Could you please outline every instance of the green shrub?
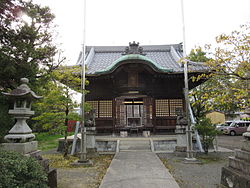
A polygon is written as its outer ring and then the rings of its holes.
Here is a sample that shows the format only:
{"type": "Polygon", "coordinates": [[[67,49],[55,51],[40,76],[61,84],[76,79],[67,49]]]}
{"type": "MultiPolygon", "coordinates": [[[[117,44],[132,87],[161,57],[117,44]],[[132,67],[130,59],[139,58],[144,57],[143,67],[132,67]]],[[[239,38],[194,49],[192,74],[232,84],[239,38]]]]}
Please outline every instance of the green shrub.
{"type": "Polygon", "coordinates": [[[1,92],[0,94],[0,143],[3,142],[4,142],[4,136],[9,133],[8,132],[14,124],[14,118],[8,114],[9,106],[10,106],[6,97],[2,96],[1,92]]]}
{"type": "Polygon", "coordinates": [[[39,164],[37,160],[31,157],[28,157],[18,153],[14,152],[5,151],[0,149],[0,188],[48,188],[47,181],[47,175],[43,169],[43,167],[39,164]]]}
{"type": "Polygon", "coordinates": [[[219,134],[220,133],[217,129],[216,131],[216,127],[212,125],[211,120],[205,117],[203,117],[198,120],[196,125],[195,127],[198,131],[202,138],[202,142],[203,148],[206,154],[208,153],[209,146],[213,144],[212,143],[215,138],[215,136],[219,134]]]}

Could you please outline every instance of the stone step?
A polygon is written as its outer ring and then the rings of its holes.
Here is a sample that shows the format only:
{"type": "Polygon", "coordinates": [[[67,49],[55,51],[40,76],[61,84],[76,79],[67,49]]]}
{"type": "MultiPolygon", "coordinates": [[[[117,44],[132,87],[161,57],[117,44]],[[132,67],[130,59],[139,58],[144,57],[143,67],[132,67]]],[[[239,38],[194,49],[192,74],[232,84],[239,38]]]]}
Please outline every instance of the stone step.
{"type": "Polygon", "coordinates": [[[136,140],[132,141],[128,140],[122,140],[121,139],[120,144],[127,145],[144,145],[149,143],[149,140],[136,140]]]}
{"type": "Polygon", "coordinates": [[[244,173],[242,174],[250,175],[250,163],[247,162],[241,159],[240,159],[233,157],[229,157],[229,167],[231,167],[240,171],[244,173]]]}
{"type": "Polygon", "coordinates": [[[241,172],[230,167],[222,167],[221,178],[221,184],[228,188],[230,187],[239,188],[249,188],[250,182],[250,177],[248,176],[247,176],[241,172]]]}
{"type": "Polygon", "coordinates": [[[141,151],[150,151],[151,149],[150,145],[150,141],[148,140],[143,140],[129,141],[125,140],[127,141],[120,141],[119,150],[122,151],[140,150],[141,151]]]}
{"type": "Polygon", "coordinates": [[[250,163],[250,152],[244,151],[239,149],[235,149],[235,156],[236,158],[244,160],[250,163]]]}

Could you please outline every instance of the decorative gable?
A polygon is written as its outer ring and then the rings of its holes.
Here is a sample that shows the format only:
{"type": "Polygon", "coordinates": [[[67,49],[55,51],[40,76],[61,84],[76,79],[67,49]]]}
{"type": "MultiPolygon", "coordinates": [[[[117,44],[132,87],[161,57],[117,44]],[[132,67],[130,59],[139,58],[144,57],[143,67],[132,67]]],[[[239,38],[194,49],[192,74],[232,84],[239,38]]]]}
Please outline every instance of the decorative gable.
{"type": "Polygon", "coordinates": [[[147,54],[143,53],[143,48],[139,46],[139,41],[137,44],[134,40],[133,43],[129,42],[129,46],[125,48],[125,52],[123,53],[122,54],[122,55],[135,54],[145,55],[147,54]]]}

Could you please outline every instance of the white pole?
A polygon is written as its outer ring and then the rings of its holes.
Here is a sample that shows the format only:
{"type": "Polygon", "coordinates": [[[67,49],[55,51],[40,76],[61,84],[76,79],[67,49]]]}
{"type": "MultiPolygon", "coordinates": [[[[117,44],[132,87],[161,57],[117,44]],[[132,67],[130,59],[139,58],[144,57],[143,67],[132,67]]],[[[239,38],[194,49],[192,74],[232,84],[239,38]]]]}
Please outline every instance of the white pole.
{"type": "Polygon", "coordinates": [[[184,11],[184,5],[183,0],[181,0],[181,5],[182,19],[182,27],[183,33],[182,31],[183,37],[183,57],[186,57],[186,43],[185,30],[185,26],[184,11]]]}
{"type": "Polygon", "coordinates": [[[86,128],[84,124],[84,116],[85,108],[84,110],[85,96],[85,51],[86,27],[86,0],[84,0],[84,15],[83,32],[83,39],[82,56],[81,74],[82,79],[81,80],[81,90],[82,94],[81,101],[81,143],[80,154],[80,158],[79,162],[87,162],[88,160],[87,161],[86,143],[86,128]]]}
{"type": "Polygon", "coordinates": [[[186,45],[185,28],[184,10],[184,5],[183,0],[181,0],[181,5],[182,17],[183,41],[183,56],[185,60],[184,65],[184,83],[185,87],[184,89],[185,105],[187,121],[188,123],[186,133],[187,131],[187,159],[191,159],[193,158],[192,139],[192,134],[190,118],[189,111],[189,105],[188,90],[189,92],[188,85],[188,67],[186,59],[185,59],[187,54],[186,53],[186,45]]]}

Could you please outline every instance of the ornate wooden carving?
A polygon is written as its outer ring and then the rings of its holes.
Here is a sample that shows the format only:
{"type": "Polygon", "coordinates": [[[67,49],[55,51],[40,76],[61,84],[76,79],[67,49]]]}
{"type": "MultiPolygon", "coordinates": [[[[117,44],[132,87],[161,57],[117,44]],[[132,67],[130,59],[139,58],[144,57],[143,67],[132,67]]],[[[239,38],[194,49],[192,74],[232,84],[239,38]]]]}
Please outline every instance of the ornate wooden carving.
{"type": "Polygon", "coordinates": [[[128,74],[128,87],[138,87],[138,73],[134,71],[130,72],[128,74]]]}
{"type": "Polygon", "coordinates": [[[145,55],[147,54],[143,53],[143,48],[141,47],[139,47],[139,41],[137,44],[134,40],[132,44],[130,41],[129,46],[130,47],[126,47],[125,50],[125,52],[121,55],[136,54],[145,55]]]}

